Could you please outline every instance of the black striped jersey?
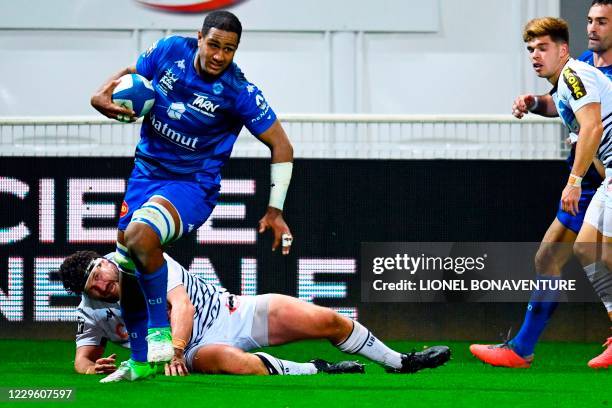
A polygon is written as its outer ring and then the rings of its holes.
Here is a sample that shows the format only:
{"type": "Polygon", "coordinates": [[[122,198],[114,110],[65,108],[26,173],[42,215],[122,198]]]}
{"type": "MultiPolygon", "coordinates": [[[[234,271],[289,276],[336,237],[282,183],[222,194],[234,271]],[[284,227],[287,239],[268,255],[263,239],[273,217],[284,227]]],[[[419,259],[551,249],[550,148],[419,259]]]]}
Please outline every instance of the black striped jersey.
{"type": "Polygon", "coordinates": [[[210,328],[217,318],[221,309],[221,295],[227,291],[223,288],[205,282],[200,278],[186,270],[176,261],[166,254],[164,255],[168,264],[168,292],[180,285],[184,286],[188,296],[195,310],[192,334],[187,347],[191,344],[198,344],[208,329],[210,328]]]}
{"type": "MultiPolygon", "coordinates": [[[[77,309],[77,318],[78,324],[76,338],[77,347],[88,345],[105,345],[109,341],[129,348],[128,336],[121,314],[119,302],[106,302],[93,299],[83,293],[81,302],[77,309]]],[[[198,343],[217,318],[221,308],[221,296],[226,290],[220,287],[205,282],[200,278],[184,269],[180,264],[168,255],[164,254],[168,267],[168,292],[180,285],[184,286],[189,298],[195,309],[194,321],[192,334],[188,345],[198,343]]],[[[112,259],[112,254],[105,255],[108,259],[112,259]]]]}

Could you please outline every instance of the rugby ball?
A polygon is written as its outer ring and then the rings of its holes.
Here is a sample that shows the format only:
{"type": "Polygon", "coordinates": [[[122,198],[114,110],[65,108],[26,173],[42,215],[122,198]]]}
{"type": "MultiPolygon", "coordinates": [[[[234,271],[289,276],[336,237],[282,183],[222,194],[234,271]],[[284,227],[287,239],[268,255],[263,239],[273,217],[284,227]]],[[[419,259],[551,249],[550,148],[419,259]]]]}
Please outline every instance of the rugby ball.
{"type": "MultiPolygon", "coordinates": [[[[125,107],[134,111],[137,117],[141,117],[147,114],[153,106],[155,101],[155,92],[153,87],[149,80],[138,74],[127,74],[119,78],[120,82],[113,91],[112,98],[113,103],[125,107]]],[[[129,122],[129,118],[119,115],[118,120],[124,122],[129,122]]]]}

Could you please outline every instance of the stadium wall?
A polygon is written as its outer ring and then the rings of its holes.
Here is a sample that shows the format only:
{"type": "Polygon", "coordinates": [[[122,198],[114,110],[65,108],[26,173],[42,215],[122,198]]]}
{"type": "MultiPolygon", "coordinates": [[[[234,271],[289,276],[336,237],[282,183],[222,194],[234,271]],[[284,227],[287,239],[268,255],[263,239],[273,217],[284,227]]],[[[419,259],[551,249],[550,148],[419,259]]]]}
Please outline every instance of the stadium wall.
{"type": "MultiPolygon", "coordinates": [[[[192,235],[169,248],[168,252],[192,271],[210,281],[220,283],[233,293],[247,294],[280,292],[335,308],[347,315],[357,317],[383,338],[408,339],[497,339],[497,334],[520,322],[525,304],[439,303],[369,304],[360,302],[359,255],[361,242],[420,241],[479,241],[538,242],[552,219],[567,170],[562,161],[360,160],[297,159],[285,215],[295,237],[295,247],[287,258],[270,252],[271,236],[258,236],[255,228],[268,199],[269,161],[264,159],[232,159],[225,168],[220,202],[209,222],[192,235]]],[[[93,248],[104,254],[114,249],[115,225],[126,180],[133,161],[128,158],[82,158],[4,157],[0,162],[0,338],[70,338],[75,334],[74,307],[80,299],[66,295],[54,272],[63,258],[76,250],[93,248]]],[[[608,333],[608,320],[601,304],[563,304],[546,333],[546,340],[597,341],[608,333]]]]}
{"type": "MultiPolygon", "coordinates": [[[[364,0],[305,0],[299,1],[267,0],[244,0],[231,9],[244,21],[245,30],[236,59],[250,80],[259,85],[274,108],[283,113],[400,113],[427,114],[506,114],[515,95],[529,90],[540,93],[549,91],[548,83],[533,76],[520,34],[521,26],[532,17],[559,14],[559,0],[480,0],[454,1],[387,0],[383,3],[364,0]]],[[[89,105],[90,94],[112,73],[125,66],[134,64],[138,55],[160,37],[171,33],[192,36],[201,25],[202,16],[168,14],[142,7],[134,0],[23,0],[0,2],[0,77],[8,80],[0,81],[0,116],[88,115],[95,113],[89,105]]]]}

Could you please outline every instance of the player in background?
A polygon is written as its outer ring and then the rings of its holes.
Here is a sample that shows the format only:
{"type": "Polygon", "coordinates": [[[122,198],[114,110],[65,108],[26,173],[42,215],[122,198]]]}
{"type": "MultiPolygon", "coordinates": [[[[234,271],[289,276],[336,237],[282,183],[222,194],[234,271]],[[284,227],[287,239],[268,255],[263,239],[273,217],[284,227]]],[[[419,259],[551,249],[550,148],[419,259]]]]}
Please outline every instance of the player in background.
{"type": "Polygon", "coordinates": [[[161,39],[140,55],[136,64],[117,71],[91,98],[91,105],[108,118],[133,120],[133,112],[112,103],[111,96],[122,75],[136,72],[151,81],[155,90],[155,105],[143,121],[140,141],[136,148],[134,169],[130,177],[121,210],[115,259],[123,271],[121,311],[132,343],[130,365],[147,372],[148,362],[171,361],[174,351],[165,302],[168,268],[162,249],[165,245],[197,229],[206,221],[216,204],[220,186],[220,170],[229,158],[234,143],[243,125],[270,149],[272,158],[270,198],[266,213],[259,222],[259,233],[271,228],[274,233],[273,250],[279,248],[282,240],[282,254],[289,253],[292,237],[282,213],[285,198],[291,177],[293,154],[292,147],[274,112],[259,89],[247,80],[233,59],[239,44],[242,30],[241,23],[235,15],[226,11],[216,11],[207,15],[197,39],[171,35],[161,39]]]}
{"type": "MultiPolygon", "coordinates": [[[[168,267],[167,301],[169,305],[175,346],[180,350],[166,367],[166,375],[185,375],[188,371],[209,373],[302,375],[320,372],[363,372],[363,365],[351,361],[332,364],[319,360],[307,363],[299,363],[279,359],[262,352],[252,354],[245,351],[269,345],[278,345],[306,339],[327,339],[341,351],[352,354],[357,353],[386,367],[388,372],[411,373],[426,368],[434,368],[447,362],[451,355],[447,346],[434,346],[423,351],[403,354],[390,349],[361,324],[339,314],[331,309],[311,304],[286,295],[270,294],[254,296],[235,296],[219,287],[206,283],[188,272],[168,255],[164,254],[168,267]]],[[[127,338],[118,336],[116,328],[121,322],[118,303],[121,295],[121,274],[110,253],[105,259],[92,251],[80,251],[65,259],[60,269],[60,276],[68,292],[84,295],[78,312],[79,322],[75,368],[80,373],[112,373],[100,382],[112,382],[145,378],[154,374],[154,366],[144,376],[124,362],[115,372],[114,356],[103,358],[105,338],[125,343],[127,338]]]]}
{"type": "MultiPolygon", "coordinates": [[[[593,149],[606,164],[610,159],[610,115],[609,81],[603,80],[603,75],[598,75],[598,79],[582,65],[571,60],[563,70],[556,69],[554,56],[564,62],[569,57],[564,50],[567,45],[567,37],[560,27],[560,33],[537,35],[547,31],[543,28],[537,28],[537,22],[527,26],[524,35],[537,74],[548,79],[555,86],[549,95],[520,95],[513,104],[513,114],[519,119],[529,112],[545,116],[555,116],[560,115],[570,130],[573,144],[569,160],[571,174],[568,186],[564,190],[557,217],[547,232],[536,256],[536,271],[539,278],[558,279],[564,266],[574,252],[584,267],[588,277],[612,318],[612,276],[602,263],[597,261],[601,256],[602,228],[605,198],[605,190],[602,184],[596,191],[599,176],[592,165],[584,174],[588,153],[593,149]],[[580,160],[576,158],[580,145],[575,142],[586,134],[587,149],[583,141],[580,160]],[[546,36],[552,41],[533,47],[532,42],[546,36]],[[561,94],[561,89],[566,90],[565,95],[561,94]],[[573,167],[575,159],[579,165],[573,167]],[[576,241],[573,250],[571,244],[576,241]]],[[[557,306],[556,293],[541,291],[534,291],[521,329],[514,338],[499,345],[473,345],[469,348],[476,357],[491,365],[515,368],[528,368],[531,364],[536,343],[557,306]]],[[[581,55],[580,60],[595,66],[612,80],[612,2],[608,0],[594,0],[589,12],[587,30],[589,38],[589,50],[581,55]]],[[[609,338],[605,344],[606,350],[587,364],[594,368],[608,367],[612,362],[612,349],[609,338]]],[[[595,167],[600,162],[594,157],[595,167]]]]}

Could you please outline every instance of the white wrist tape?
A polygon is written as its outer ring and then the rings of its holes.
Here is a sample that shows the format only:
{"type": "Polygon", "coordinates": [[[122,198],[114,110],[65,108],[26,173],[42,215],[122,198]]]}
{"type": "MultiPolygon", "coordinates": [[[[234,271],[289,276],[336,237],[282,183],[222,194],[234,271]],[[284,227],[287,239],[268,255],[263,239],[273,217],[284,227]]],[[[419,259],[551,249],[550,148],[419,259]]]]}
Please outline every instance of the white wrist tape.
{"type": "Polygon", "coordinates": [[[271,184],[269,206],[282,210],[291,178],[293,165],[292,161],[291,162],[275,163],[271,164],[271,184]]]}
{"type": "Polygon", "coordinates": [[[583,178],[579,176],[572,174],[570,174],[567,184],[574,187],[581,187],[581,183],[583,178]]]}

